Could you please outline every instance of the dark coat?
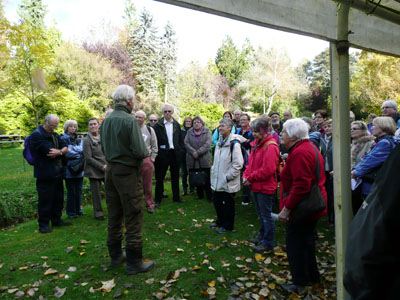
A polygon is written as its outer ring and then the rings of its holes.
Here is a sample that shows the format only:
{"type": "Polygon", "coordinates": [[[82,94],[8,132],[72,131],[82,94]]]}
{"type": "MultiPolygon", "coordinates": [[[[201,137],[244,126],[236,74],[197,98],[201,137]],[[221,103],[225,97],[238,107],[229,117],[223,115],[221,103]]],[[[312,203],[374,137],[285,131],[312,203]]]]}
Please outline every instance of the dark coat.
{"type": "MultiPolygon", "coordinates": [[[[160,118],[160,119],[153,128],[155,132],[157,137],[158,149],[158,155],[156,160],[161,159],[165,159],[167,155],[167,151],[169,150],[169,145],[168,138],[166,130],[164,123],[164,118],[160,118]]],[[[184,142],[181,131],[180,124],[173,118],[173,141],[175,153],[176,158],[178,162],[181,162],[184,158],[185,149],[184,142]]]]}
{"type": "Polygon", "coordinates": [[[60,156],[55,158],[51,158],[47,156],[51,148],[61,149],[68,146],[61,138],[57,133],[49,133],[40,125],[37,129],[32,132],[30,139],[30,144],[29,146],[33,156],[35,157],[36,161],[34,168],[34,177],[38,179],[52,179],[62,177],[63,173],[64,163],[63,161],[64,157],[60,156]]]}
{"type": "Polygon", "coordinates": [[[91,178],[102,179],[105,177],[104,166],[106,163],[105,157],[102,151],[101,146],[101,142],[95,142],[91,133],[89,131],[88,134],[83,141],[83,151],[85,158],[85,164],[84,173],[85,177],[91,178]]]}
{"type": "Polygon", "coordinates": [[[357,213],[350,226],[347,239],[347,246],[345,260],[344,285],[352,300],[399,300],[400,272],[400,258],[399,254],[400,242],[398,235],[400,228],[400,220],[399,216],[400,206],[400,185],[398,181],[398,174],[400,167],[400,148],[398,145],[387,158],[376,179],[367,198],[357,213]]]}
{"type": "Polygon", "coordinates": [[[193,128],[189,129],[186,135],[185,141],[185,146],[187,151],[186,158],[186,164],[188,169],[205,168],[211,168],[210,157],[211,141],[211,137],[210,132],[208,128],[204,127],[199,139],[199,143],[197,143],[193,128]],[[196,151],[199,155],[195,165],[193,154],[196,151]]]}

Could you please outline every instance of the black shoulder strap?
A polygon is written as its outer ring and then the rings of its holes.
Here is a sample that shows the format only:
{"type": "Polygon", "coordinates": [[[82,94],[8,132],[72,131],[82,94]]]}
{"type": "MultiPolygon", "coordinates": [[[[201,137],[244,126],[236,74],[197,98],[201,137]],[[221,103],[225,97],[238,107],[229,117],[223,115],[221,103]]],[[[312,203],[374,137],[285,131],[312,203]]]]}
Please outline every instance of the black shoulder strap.
{"type": "Polygon", "coordinates": [[[316,155],[316,167],[317,183],[319,182],[320,170],[319,162],[318,153],[316,148],[313,143],[311,143],[316,155]]]}

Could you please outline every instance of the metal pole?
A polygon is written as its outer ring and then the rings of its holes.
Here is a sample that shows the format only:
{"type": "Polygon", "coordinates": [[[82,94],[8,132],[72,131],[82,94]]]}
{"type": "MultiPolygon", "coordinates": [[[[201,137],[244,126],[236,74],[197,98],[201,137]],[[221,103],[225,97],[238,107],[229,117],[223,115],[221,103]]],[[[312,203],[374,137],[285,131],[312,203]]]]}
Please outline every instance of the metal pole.
{"type": "Polygon", "coordinates": [[[334,197],[335,219],[336,249],[337,298],[340,300],[344,300],[347,294],[343,285],[344,261],[347,235],[352,213],[351,213],[350,158],[350,127],[349,112],[350,108],[349,93],[349,54],[348,31],[348,19],[350,7],[349,2],[338,4],[337,13],[337,43],[330,43],[331,71],[332,114],[333,120],[333,151],[334,173],[334,197]]]}

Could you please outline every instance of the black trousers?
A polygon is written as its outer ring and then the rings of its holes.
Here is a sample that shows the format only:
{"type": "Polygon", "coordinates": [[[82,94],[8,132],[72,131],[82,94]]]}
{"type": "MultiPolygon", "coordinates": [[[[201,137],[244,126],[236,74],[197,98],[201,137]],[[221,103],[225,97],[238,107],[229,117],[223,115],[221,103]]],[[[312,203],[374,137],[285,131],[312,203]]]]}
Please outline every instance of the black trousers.
{"type": "Polygon", "coordinates": [[[63,181],[61,177],[60,178],[44,179],[36,179],[36,186],[38,194],[38,219],[39,227],[44,227],[49,226],[49,222],[51,221],[53,225],[59,223],[61,219],[64,201],[64,190],[63,181]]]}
{"type": "Polygon", "coordinates": [[[176,201],[180,199],[179,188],[179,170],[180,164],[176,157],[174,150],[170,150],[166,151],[160,151],[156,159],[155,164],[156,187],[155,190],[155,203],[161,203],[162,196],[164,191],[164,181],[169,166],[170,169],[171,180],[173,196],[173,200],[176,201]]]}
{"type": "Polygon", "coordinates": [[[286,247],[292,279],[294,284],[304,286],[319,282],[319,273],[315,253],[315,248],[314,233],[316,225],[316,222],[306,223],[298,223],[294,224],[290,222],[286,226],[286,247]]]}
{"type": "Polygon", "coordinates": [[[327,210],[328,220],[329,224],[334,224],[335,220],[334,205],[334,195],[333,180],[333,176],[330,174],[331,173],[326,171],[325,173],[326,177],[325,185],[327,196],[327,210]]]}
{"type": "Polygon", "coordinates": [[[222,227],[228,230],[233,230],[234,228],[235,209],[234,198],[234,193],[221,192],[213,191],[213,201],[217,216],[216,224],[220,227],[222,227]]]}
{"type": "MultiPolygon", "coordinates": [[[[210,180],[210,168],[202,168],[201,170],[205,172],[206,172],[207,176],[206,177],[206,185],[202,187],[196,187],[198,199],[199,198],[203,198],[204,197],[204,193],[205,191],[207,200],[211,201],[212,195],[211,185],[210,180]]],[[[190,170],[189,171],[190,173],[190,170]]]]}

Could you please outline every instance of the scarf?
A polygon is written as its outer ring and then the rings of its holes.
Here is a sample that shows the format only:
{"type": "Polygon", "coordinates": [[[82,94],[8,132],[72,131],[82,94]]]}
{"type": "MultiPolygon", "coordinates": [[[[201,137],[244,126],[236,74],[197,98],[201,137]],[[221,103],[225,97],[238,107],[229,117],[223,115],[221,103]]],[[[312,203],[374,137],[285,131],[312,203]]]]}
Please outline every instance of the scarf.
{"type": "Polygon", "coordinates": [[[356,160],[358,155],[363,148],[364,148],[365,144],[373,140],[375,136],[369,135],[368,136],[364,136],[357,139],[353,139],[351,150],[351,159],[354,163],[356,160]]]}

